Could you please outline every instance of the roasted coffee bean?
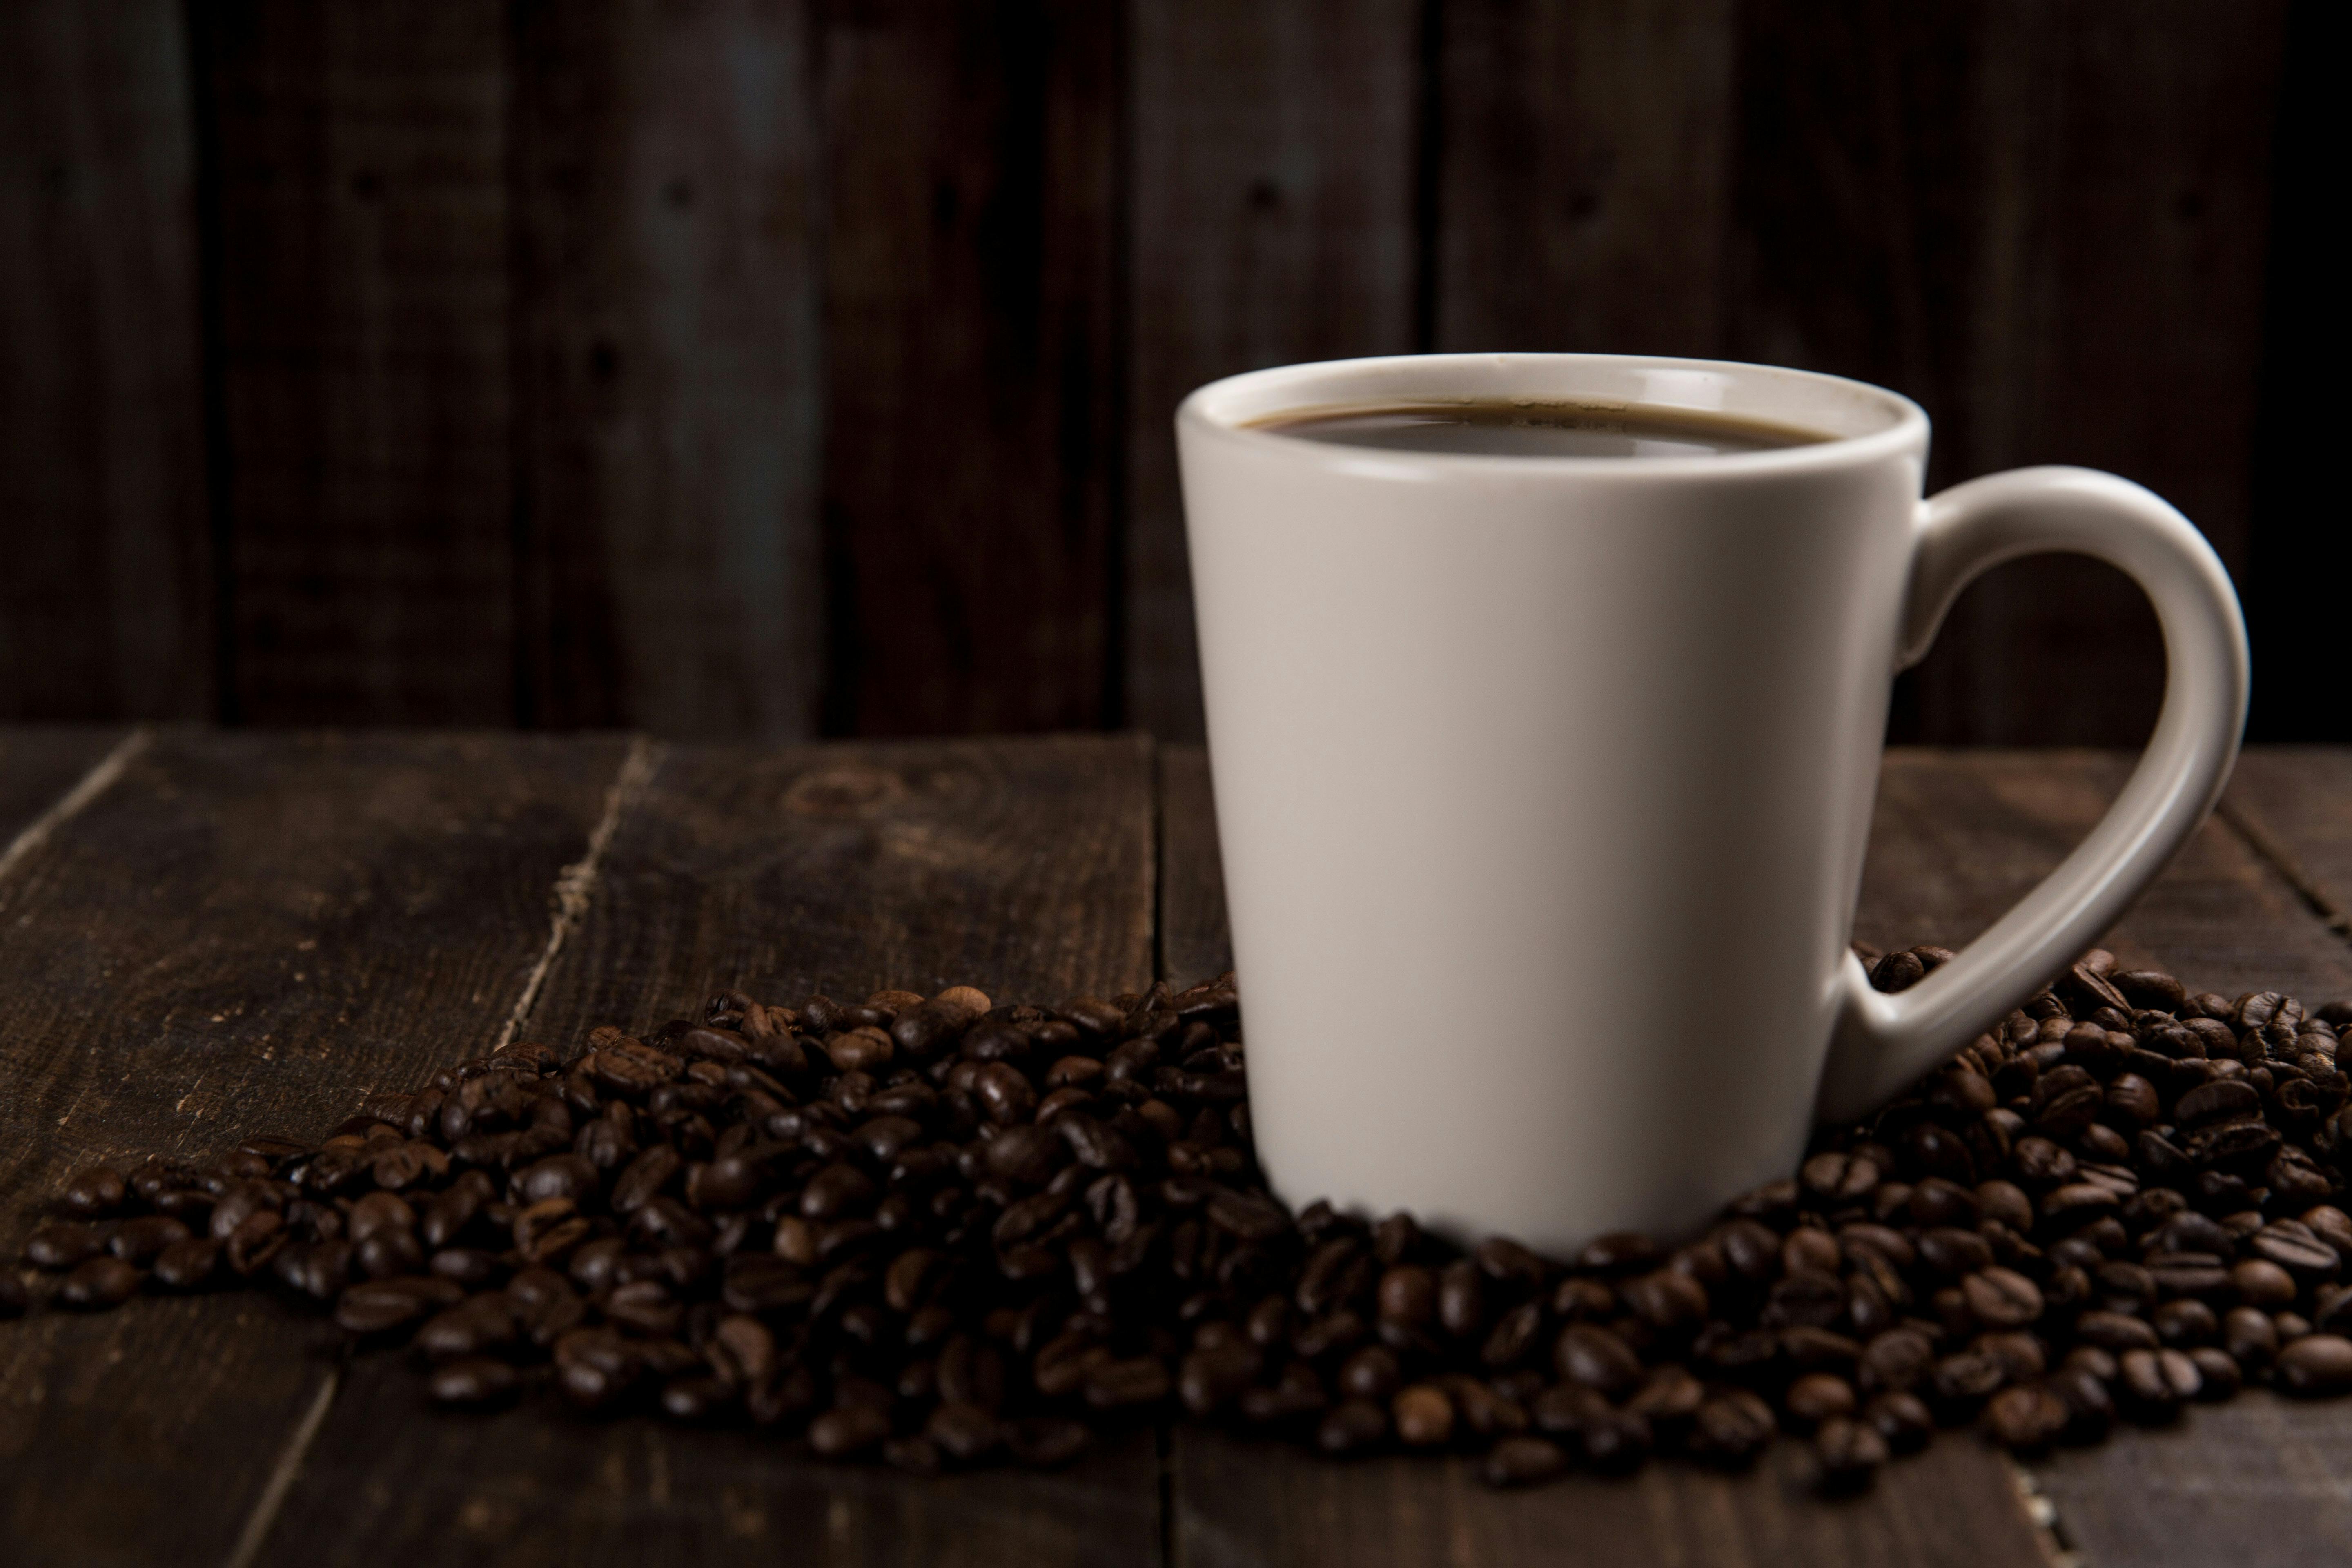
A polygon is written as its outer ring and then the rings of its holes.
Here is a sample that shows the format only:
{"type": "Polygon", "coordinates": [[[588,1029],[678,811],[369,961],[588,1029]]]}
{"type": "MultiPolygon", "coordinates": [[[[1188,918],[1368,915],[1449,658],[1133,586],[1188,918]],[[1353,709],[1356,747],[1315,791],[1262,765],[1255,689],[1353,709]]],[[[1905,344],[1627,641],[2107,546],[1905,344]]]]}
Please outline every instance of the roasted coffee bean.
{"type": "Polygon", "coordinates": [[[1442,1387],[1430,1384],[1419,1384],[1399,1392],[1391,1401],[1391,1414],[1394,1430],[1400,1441],[1409,1447],[1430,1447],[1445,1446],[1454,1436],[1455,1415],[1453,1402],[1442,1387]]]}
{"type": "Polygon", "coordinates": [[[104,1255],[88,1258],[72,1268],[58,1285],[55,1299],[63,1305],[85,1310],[105,1310],[121,1305],[138,1291],[144,1277],[139,1268],[119,1258],[104,1255]]]}
{"type": "Polygon", "coordinates": [[[2039,1384],[2008,1388],[1996,1394],[1986,1406],[1986,1424],[1994,1440],[2017,1452],[2039,1452],[2058,1439],[2074,1417],[2065,1401],[2054,1391],[2039,1384]]]}
{"type": "Polygon", "coordinates": [[[2212,1309],[2200,1300],[2175,1300],[2159,1306],[2151,1316],[2151,1322],[2159,1340],[2166,1345],[2183,1348],[2209,1342],[2219,1334],[2219,1320],[2212,1309]]]}
{"type": "Polygon", "coordinates": [[[2000,1357],[1978,1349],[1947,1355],[1936,1361],[1927,1382],[1937,1399],[1950,1406],[1966,1407],[1990,1395],[2007,1382],[2008,1367],[2000,1357]]]}
{"type": "Polygon", "coordinates": [[[1824,1421],[1814,1435],[1813,1447],[1822,1486],[1831,1491],[1853,1490],[1870,1484],[1889,1458],[1889,1445],[1881,1433],[1869,1424],[1842,1415],[1824,1421]]]}
{"type": "Polygon", "coordinates": [[[1385,1442],[1390,1431],[1388,1414],[1381,1404],[1363,1398],[1346,1399],[1331,1407],[1324,1415],[1316,1431],[1316,1443],[1325,1453],[1342,1457],[1364,1453],[1385,1442]]]}
{"type": "Polygon", "coordinates": [[[1741,1389],[1719,1394],[1706,1400],[1696,1412],[1688,1444],[1693,1455],[1731,1467],[1744,1466],[1753,1460],[1773,1436],[1776,1425],[1770,1408],[1755,1394],[1741,1389]]]}
{"type": "Polygon", "coordinates": [[[2247,1241],[2246,1247],[2256,1258],[2278,1266],[2298,1279],[2308,1280],[2334,1278],[2341,1263],[2334,1248],[2320,1240],[2298,1220],[2278,1220],[2264,1226],[2247,1241]]]}
{"type": "Polygon", "coordinates": [[[1864,1348],[1860,1362],[1860,1379],[1865,1390],[1906,1393],[1922,1384],[1928,1377],[1935,1361],[1934,1346],[1927,1335],[1913,1328],[1895,1328],[1874,1336],[1864,1348]]]}
{"type": "MultiPolygon", "coordinates": [[[[1650,1236],[1608,1235],[1561,1265],[1497,1237],[1464,1250],[1398,1214],[1370,1226],[1320,1203],[1294,1216],[1265,1191],[1250,1154],[1236,999],[1230,982],[1050,1011],[898,991],[782,1010],[731,992],[640,1038],[598,1028],[578,1059],[527,1045],[439,1075],[417,1095],[383,1097],[318,1144],[260,1139],[209,1164],[158,1161],[77,1175],[58,1197],[70,1220],[40,1232],[26,1257],[58,1270],[152,1263],[159,1288],[194,1289],[230,1268],[332,1301],[338,1321],[362,1336],[414,1331],[440,1397],[477,1404],[519,1390],[518,1361],[547,1349],[563,1396],[602,1409],[641,1389],[676,1418],[808,1427],[812,1448],[929,1474],[949,1464],[1064,1462],[1086,1445],[1092,1413],[1164,1405],[1328,1441],[1335,1450],[1470,1448],[1508,1476],[1544,1474],[1575,1452],[1595,1469],[1632,1468],[1662,1444],[1724,1463],[1749,1459],[1779,1424],[1811,1432],[1823,1485],[1860,1484],[1886,1457],[1926,1441],[1937,1406],[2021,1449],[2100,1435],[2120,1404],[2139,1420],[2233,1393],[2250,1373],[2318,1393],[2352,1318],[2352,1224],[2332,1202],[2345,1092],[2334,1030],[2284,998],[2196,999],[2152,971],[2110,985],[2113,961],[2095,953],[1867,1128],[1832,1129],[1798,1173],[1732,1201],[1713,1231],[1670,1252],[1650,1236]]],[[[1926,973],[1942,955],[1915,948],[1888,974],[1926,973]]]]}
{"type": "Polygon", "coordinates": [[[1166,1365],[1159,1358],[1148,1355],[1105,1363],[1091,1369],[1084,1383],[1084,1397],[1089,1405],[1105,1410],[1135,1408],[1160,1404],[1171,1394],[1172,1384],[1166,1365]]]}
{"type": "Polygon", "coordinates": [[[190,1238],[189,1227],[176,1219],[162,1215],[149,1215],[124,1221],[108,1240],[107,1251],[136,1267],[149,1267],[168,1247],[190,1238]]]}
{"type": "Polygon", "coordinates": [[[420,1321],[434,1311],[457,1306],[464,1295],[463,1289],[446,1281],[422,1279],[361,1283],[346,1288],[337,1299],[333,1316],[338,1324],[352,1333],[379,1334],[420,1321]]]}
{"type": "Polygon", "coordinates": [[[2211,1345],[2201,1345],[2187,1352],[2203,1384],[2198,1398],[2210,1402],[2223,1402],[2235,1396],[2243,1386],[2243,1371],[2236,1360],[2224,1351],[2211,1345]]]}
{"type": "Polygon", "coordinates": [[[2116,1391],[2120,1405],[2138,1421],[2159,1423],[2174,1418],[2181,1404],[2200,1392],[2201,1383],[2189,1359],[2174,1351],[2130,1350],[2119,1355],[2116,1391]]]}
{"type": "Polygon", "coordinates": [[[1783,1397],[1783,1406],[1793,1418],[1807,1426],[1814,1426],[1831,1418],[1850,1415],[1858,1405],[1853,1386],[1843,1378],[1826,1373],[1811,1373],[1795,1379],[1783,1397]]]}
{"type": "Polygon", "coordinates": [[[2296,1339],[2277,1353],[2273,1381],[2282,1391],[2301,1395],[2320,1396],[2352,1392],[2352,1340],[2340,1335],[2311,1333],[2296,1339]]]}
{"type": "Polygon", "coordinates": [[[2266,1258],[2250,1258],[2237,1263],[2228,1270],[2227,1282],[2238,1300],[2250,1306],[2273,1310],[2292,1304],[2298,1297],[2300,1289],[2294,1276],[2277,1263],[2266,1258]]]}
{"type": "Polygon", "coordinates": [[[463,1407],[484,1407],[499,1404],[512,1396],[520,1387],[520,1376],[510,1363],[486,1357],[470,1357],[441,1363],[430,1374],[428,1384],[432,1397],[442,1404],[463,1407]]]}
{"type": "Polygon", "coordinates": [[[2147,1322],[2126,1314],[2106,1310],[2084,1312],[2076,1321],[2074,1332],[2081,1342],[2118,1354],[2134,1350],[2155,1351],[2158,1342],[2155,1330],[2147,1322]]]}
{"type": "Polygon", "coordinates": [[[111,1215],[121,1211],[128,1196],[128,1187],[123,1174],[110,1166],[94,1165],[75,1173],[65,1184],[59,1195],[59,1205],[75,1215],[87,1219],[111,1215]]]}
{"type": "Polygon", "coordinates": [[[1621,1337],[1603,1327],[1574,1322],[1562,1330],[1555,1344],[1554,1363],[1561,1378],[1613,1396],[1621,1395],[1638,1384],[1642,1374],[1640,1360],[1621,1337]]]}
{"type": "Polygon", "coordinates": [[[169,1290],[194,1291],[212,1283],[217,1276],[222,1248],[221,1244],[207,1238],[193,1237],[170,1245],[153,1260],[152,1277],[158,1285],[169,1290]]]}
{"type": "Polygon", "coordinates": [[[2034,1321],[2042,1316],[2044,1305],[2041,1290],[2030,1279],[2009,1268],[1996,1266],[1972,1272],[1962,1279],[1961,1288],[1969,1309],[1978,1321],[1993,1328],[2019,1328],[2034,1321]]]}
{"type": "Polygon", "coordinates": [[[23,1248],[24,1260],[37,1268],[56,1272],[69,1269],[105,1250],[105,1238],[91,1226],[71,1222],[61,1222],[44,1226],[34,1231],[23,1248]]]}
{"type": "Polygon", "coordinates": [[[1448,1265],[1439,1278],[1439,1320],[1447,1331],[1459,1339],[1483,1335],[1486,1327],[1485,1277],[1473,1261],[1464,1258],[1448,1265]]]}
{"type": "Polygon", "coordinates": [[[2273,1319],[2266,1313],[2251,1306],[2231,1309],[2223,1318],[2223,1348],[2243,1367],[2252,1372],[2266,1369],[2273,1363],[2279,1352],[2280,1341],[2273,1319]]]}
{"type": "Polygon", "coordinates": [[[1706,1319],[1709,1309],[1708,1294],[1703,1285],[1689,1274],[1672,1267],[1646,1273],[1619,1286],[1620,1293],[1637,1314],[1660,1330],[1672,1330],[1699,1323],[1706,1319]]]}
{"type": "Polygon", "coordinates": [[[1490,1486],[1515,1487],[1537,1484],[1563,1473],[1567,1468],[1567,1456],[1556,1443],[1534,1436],[1517,1436],[1502,1439],[1489,1453],[1479,1473],[1490,1486]]]}
{"type": "Polygon", "coordinates": [[[1385,1346],[1372,1345],[1353,1353],[1340,1368],[1335,1383],[1342,1396],[1384,1401],[1391,1397],[1402,1384],[1402,1373],[1397,1355],[1385,1346]]]}
{"type": "Polygon", "coordinates": [[[1893,1453],[1910,1453],[1924,1446],[1934,1434],[1933,1415],[1922,1400],[1908,1393],[1895,1392],[1874,1395],[1864,1410],[1864,1419],[1877,1432],[1893,1453]]]}

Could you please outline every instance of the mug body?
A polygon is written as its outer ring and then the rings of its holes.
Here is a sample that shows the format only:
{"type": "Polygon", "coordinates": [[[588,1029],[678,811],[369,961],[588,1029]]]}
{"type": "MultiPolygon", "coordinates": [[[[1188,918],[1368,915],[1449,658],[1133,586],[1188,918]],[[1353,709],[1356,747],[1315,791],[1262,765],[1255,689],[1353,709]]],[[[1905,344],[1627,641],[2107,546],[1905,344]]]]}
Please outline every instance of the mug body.
{"type": "Polygon", "coordinates": [[[1896,395],[1827,376],[1731,363],[1596,355],[1439,355],[1279,368],[1204,386],[1179,410],[1179,443],[1210,742],[1259,1161],[1284,1199],[1414,1215],[1450,1233],[1500,1233],[1558,1252],[1617,1228],[1677,1234],[1799,1159],[1832,1030],[1870,816],[1927,449],[1926,418],[1896,395]],[[1798,426],[1835,437],[1815,445],[1711,458],[1539,458],[1412,453],[1318,443],[1252,426],[1289,410],[1471,397],[1692,408],[1798,426]]]}

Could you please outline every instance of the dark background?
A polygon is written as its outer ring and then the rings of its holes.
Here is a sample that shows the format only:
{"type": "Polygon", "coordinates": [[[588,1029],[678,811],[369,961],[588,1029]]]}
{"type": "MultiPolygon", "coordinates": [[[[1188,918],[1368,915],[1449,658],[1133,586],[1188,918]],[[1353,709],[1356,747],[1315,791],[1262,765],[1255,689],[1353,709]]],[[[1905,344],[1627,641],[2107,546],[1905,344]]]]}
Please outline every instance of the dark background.
{"type": "MultiPolygon", "coordinates": [[[[2341,265],[2323,215],[2340,202],[2342,133],[2329,109],[2343,6],[2269,0],[1126,0],[1087,4],[864,0],[11,0],[0,8],[0,718],[642,727],[698,737],[1142,727],[1181,740],[1200,725],[1168,414],[1192,384],[1272,362],[1422,349],[1621,350],[1764,359],[1857,375],[1908,392],[1936,418],[1936,483],[2032,461],[2087,462],[2148,483],[2202,526],[2242,586],[2255,635],[2258,738],[2352,739],[2336,665],[2347,555],[2341,500],[2341,265]]],[[[1897,740],[2134,744],[2151,721],[2163,661],[2149,613],[2107,568],[2048,560],[2005,568],[1968,595],[1930,661],[1897,689],[1897,740]]]]}

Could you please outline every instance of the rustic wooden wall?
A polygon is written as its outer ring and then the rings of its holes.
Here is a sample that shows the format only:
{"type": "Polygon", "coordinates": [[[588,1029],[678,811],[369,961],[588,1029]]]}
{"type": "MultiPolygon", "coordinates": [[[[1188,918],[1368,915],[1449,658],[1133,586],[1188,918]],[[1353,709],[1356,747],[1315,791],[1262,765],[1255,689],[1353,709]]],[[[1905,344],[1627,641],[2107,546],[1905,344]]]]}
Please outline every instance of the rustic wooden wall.
{"type": "MultiPolygon", "coordinates": [[[[1142,727],[1184,740],[1201,726],[1169,413],[1184,389],[1221,374],[1293,359],[1425,349],[1620,349],[1763,358],[1865,376],[1911,393],[1936,416],[1937,482],[2029,461],[2087,461],[2150,483],[2193,516],[2250,590],[2259,651],[2329,652],[2296,574],[2321,524],[2292,461],[2315,416],[2288,382],[2332,274],[2302,193],[2325,190],[2326,9],[2279,0],[14,0],[0,22],[0,717],[643,726],[679,736],[1142,727]]],[[[2146,731],[2162,673],[2151,617],[2116,574],[2078,562],[2010,566],[1965,600],[1935,655],[1900,687],[1895,730],[1906,740],[2131,742],[2146,731]]],[[[2273,732],[2352,738],[2341,702],[2279,698],[2262,704],[2273,732]]]]}

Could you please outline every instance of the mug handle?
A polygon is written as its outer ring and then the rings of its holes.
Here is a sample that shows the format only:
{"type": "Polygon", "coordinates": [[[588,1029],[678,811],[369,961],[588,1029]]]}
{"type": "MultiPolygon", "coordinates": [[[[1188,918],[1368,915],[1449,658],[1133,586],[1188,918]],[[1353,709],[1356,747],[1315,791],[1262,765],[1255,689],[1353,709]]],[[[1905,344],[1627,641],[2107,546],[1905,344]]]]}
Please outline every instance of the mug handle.
{"type": "Polygon", "coordinates": [[[1960,953],[1902,993],[1876,992],[1857,956],[1844,957],[1841,1014],[1815,1106],[1820,1120],[1848,1120],[1870,1113],[1951,1057],[1997,1018],[2072,962],[2122,913],[2211,809],[2226,783],[2242,731],[2248,700],[2249,657],[2241,612],[2225,570],[2205,540],[2179,511],[2144,488],[2112,475],[2074,467],[2040,467],[1998,474],[1956,486],[1923,502],[1898,649],[1898,669],[1919,661],[1960,590],[1987,569],[2029,553],[2077,552],[2112,563],[2133,577],[2157,609],[2168,666],[2163,703],[2148,745],[2124,789],[2089,836],[2036,888],[1960,953]]]}

